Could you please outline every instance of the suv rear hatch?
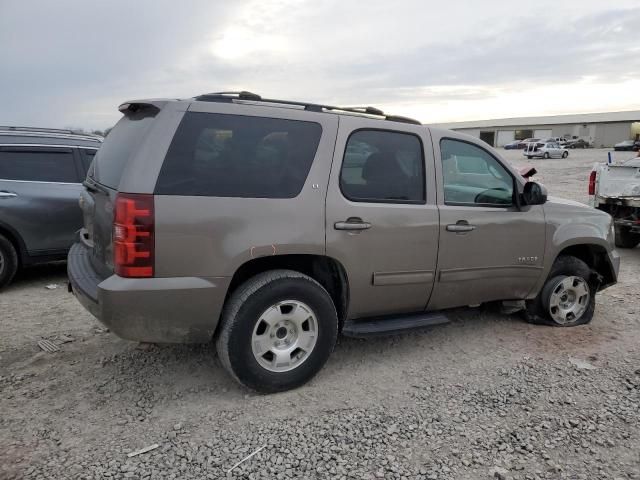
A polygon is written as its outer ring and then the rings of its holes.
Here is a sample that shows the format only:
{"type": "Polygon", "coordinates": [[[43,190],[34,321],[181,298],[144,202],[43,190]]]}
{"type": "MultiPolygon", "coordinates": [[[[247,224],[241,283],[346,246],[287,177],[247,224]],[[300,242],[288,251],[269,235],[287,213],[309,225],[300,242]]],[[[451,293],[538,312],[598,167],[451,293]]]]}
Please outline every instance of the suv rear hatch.
{"type": "MultiPolygon", "coordinates": [[[[124,219],[124,215],[135,212],[135,198],[144,196],[118,194],[118,187],[128,163],[136,154],[149,131],[159,110],[158,106],[150,103],[125,103],[118,108],[124,115],[109,133],[93,161],[84,184],[85,188],[81,195],[80,202],[84,219],[84,227],[81,231],[81,241],[90,251],[90,261],[97,274],[104,278],[113,274],[115,269],[113,233],[116,214],[119,207],[121,211],[119,221],[132,221],[133,218],[124,219]],[[127,197],[133,198],[133,203],[124,201],[127,197]]],[[[135,228],[131,231],[115,228],[122,235],[137,239],[135,228]]],[[[150,199],[152,208],[153,202],[153,195],[147,195],[150,199]]]]}

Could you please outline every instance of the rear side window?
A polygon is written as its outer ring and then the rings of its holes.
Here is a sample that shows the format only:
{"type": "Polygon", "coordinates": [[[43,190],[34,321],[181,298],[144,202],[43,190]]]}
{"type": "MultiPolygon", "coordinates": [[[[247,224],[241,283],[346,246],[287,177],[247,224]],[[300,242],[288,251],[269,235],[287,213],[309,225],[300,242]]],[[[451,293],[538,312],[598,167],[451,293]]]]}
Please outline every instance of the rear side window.
{"type": "Polygon", "coordinates": [[[82,157],[82,164],[85,176],[89,171],[92,163],[97,152],[97,149],[81,149],[82,157]]]}
{"type": "Polygon", "coordinates": [[[155,193],[166,195],[237,197],[258,198],[293,198],[300,193],[308,174],[320,140],[322,129],[318,123],[260,117],[192,112],[186,112],[169,149],[158,179],[155,193]]]}
{"type": "Polygon", "coordinates": [[[78,183],[79,179],[72,150],[68,148],[9,147],[1,147],[0,152],[0,179],[11,180],[68,183],[78,183]]]}
{"type": "Polygon", "coordinates": [[[416,135],[397,132],[377,130],[358,130],[349,137],[340,176],[340,186],[343,193],[349,200],[360,202],[409,203],[425,203],[425,184],[424,161],[421,141],[416,135]]]}
{"type": "Polygon", "coordinates": [[[147,133],[154,119],[148,112],[130,114],[122,118],[110,132],[95,157],[94,168],[91,169],[91,177],[99,183],[111,188],[117,188],[128,161],[137,150],[147,133]]]}

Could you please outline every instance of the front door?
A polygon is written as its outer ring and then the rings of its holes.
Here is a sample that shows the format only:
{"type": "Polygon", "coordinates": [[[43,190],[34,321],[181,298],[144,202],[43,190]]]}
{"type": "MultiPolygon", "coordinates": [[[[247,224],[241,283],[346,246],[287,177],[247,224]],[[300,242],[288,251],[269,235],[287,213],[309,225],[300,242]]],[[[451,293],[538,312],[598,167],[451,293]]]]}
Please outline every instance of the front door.
{"type": "Polygon", "coordinates": [[[437,160],[437,177],[440,184],[438,199],[440,210],[440,244],[436,283],[428,308],[435,309],[472,305],[495,300],[524,299],[534,286],[542,272],[545,238],[545,222],[542,206],[526,206],[519,209],[514,202],[515,176],[488,149],[462,139],[437,137],[435,133],[433,140],[437,160]]]}
{"type": "Polygon", "coordinates": [[[435,189],[434,162],[428,130],[424,127],[342,116],[332,166],[326,204],[326,237],[327,255],[340,261],[346,270],[349,282],[349,319],[393,313],[423,311],[428,301],[433,285],[437,258],[439,225],[435,189]]]}

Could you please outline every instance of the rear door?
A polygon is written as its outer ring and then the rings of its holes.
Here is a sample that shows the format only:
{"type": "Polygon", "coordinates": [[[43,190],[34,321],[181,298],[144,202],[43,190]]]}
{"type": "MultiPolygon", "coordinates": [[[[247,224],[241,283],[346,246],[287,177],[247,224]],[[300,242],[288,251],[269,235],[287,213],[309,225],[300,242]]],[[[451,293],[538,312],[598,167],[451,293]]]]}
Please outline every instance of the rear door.
{"type": "Polygon", "coordinates": [[[444,137],[432,132],[437,157],[438,201],[440,209],[440,243],[436,284],[429,305],[429,309],[439,309],[477,304],[494,300],[523,299],[531,291],[542,272],[545,240],[545,223],[542,205],[517,208],[514,202],[515,174],[487,149],[464,138],[444,137]]]}
{"type": "Polygon", "coordinates": [[[326,254],[341,262],[346,268],[350,287],[349,318],[382,315],[388,313],[423,311],[432,289],[438,250],[438,212],[436,204],[432,149],[428,131],[425,127],[344,116],[340,118],[340,127],[336,144],[326,203],[326,254]]]}
{"type": "Polygon", "coordinates": [[[30,255],[59,253],[69,248],[73,242],[75,232],[81,227],[82,219],[78,203],[81,187],[81,173],[77,167],[73,149],[69,147],[53,146],[6,146],[0,146],[0,220],[17,231],[23,240],[30,255]]]}

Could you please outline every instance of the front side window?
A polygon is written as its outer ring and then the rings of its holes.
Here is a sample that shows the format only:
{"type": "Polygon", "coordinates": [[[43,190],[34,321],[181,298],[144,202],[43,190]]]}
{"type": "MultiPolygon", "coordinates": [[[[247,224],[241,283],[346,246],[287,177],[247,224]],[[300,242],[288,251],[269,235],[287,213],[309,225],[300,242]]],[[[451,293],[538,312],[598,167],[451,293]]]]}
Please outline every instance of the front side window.
{"type": "Polygon", "coordinates": [[[322,128],[319,123],[272,118],[235,115],[188,112],[183,119],[171,143],[156,185],[156,194],[169,195],[235,197],[256,198],[293,198],[299,194],[309,173],[322,133],[322,128]]]}
{"type": "Polygon", "coordinates": [[[467,142],[449,139],[443,139],[440,145],[444,187],[445,204],[481,205],[498,206],[511,206],[513,199],[513,178],[505,168],[491,155],[485,150],[467,142]]]}
{"type": "Polygon", "coordinates": [[[79,179],[72,150],[68,148],[11,147],[0,147],[0,179],[8,180],[31,181],[63,183],[78,183],[79,179]]]}
{"type": "Polygon", "coordinates": [[[425,180],[423,151],[420,139],[415,135],[397,132],[374,130],[359,130],[352,134],[348,140],[340,175],[340,186],[343,193],[349,200],[360,202],[411,203],[425,203],[425,180]]]}

